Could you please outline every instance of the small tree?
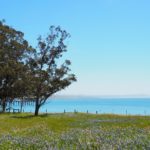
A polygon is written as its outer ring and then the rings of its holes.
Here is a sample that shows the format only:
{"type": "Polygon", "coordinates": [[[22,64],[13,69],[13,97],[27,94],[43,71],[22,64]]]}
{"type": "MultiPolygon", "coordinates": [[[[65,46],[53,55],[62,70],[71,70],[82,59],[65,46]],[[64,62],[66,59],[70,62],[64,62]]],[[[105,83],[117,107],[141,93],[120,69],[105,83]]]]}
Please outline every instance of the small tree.
{"type": "Polygon", "coordinates": [[[50,26],[50,32],[45,39],[41,39],[43,38],[41,37],[38,38],[38,45],[35,52],[34,57],[31,58],[30,61],[31,77],[30,75],[31,94],[32,92],[31,96],[35,98],[35,116],[37,116],[40,108],[46,101],[47,99],[55,93],[67,87],[74,81],[76,81],[75,75],[69,73],[70,71],[69,67],[71,63],[69,60],[62,61],[60,58],[61,58],[63,53],[67,51],[67,47],[64,43],[65,41],[69,36],[69,34],[64,30],[63,30],[59,27],[50,26]]]}
{"type": "Polygon", "coordinates": [[[0,99],[2,107],[2,111],[5,112],[6,104],[7,100],[13,100],[14,98],[18,98],[21,96],[25,95],[26,94],[20,91],[25,88],[27,84],[24,83],[28,83],[23,79],[25,79],[27,70],[27,61],[29,57],[30,52],[33,50],[28,44],[28,42],[23,38],[24,34],[21,32],[16,30],[9,26],[4,24],[4,22],[0,21],[0,99]],[[22,85],[22,87],[19,87],[19,85],[22,85]]]}

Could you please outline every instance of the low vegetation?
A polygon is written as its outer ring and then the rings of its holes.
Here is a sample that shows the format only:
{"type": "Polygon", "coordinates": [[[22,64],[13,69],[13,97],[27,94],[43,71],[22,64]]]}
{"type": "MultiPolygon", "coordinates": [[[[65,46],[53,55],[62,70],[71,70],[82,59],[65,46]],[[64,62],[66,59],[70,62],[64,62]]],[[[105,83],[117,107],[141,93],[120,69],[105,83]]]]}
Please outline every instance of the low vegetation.
{"type": "Polygon", "coordinates": [[[0,114],[0,145],[1,149],[28,149],[32,150],[36,149],[47,150],[59,149],[70,150],[78,149],[82,150],[93,149],[107,150],[136,149],[150,149],[150,116],[126,116],[103,114],[99,115],[76,113],[65,113],[63,114],[54,114],[42,115],[35,117],[31,114],[0,114]]]}

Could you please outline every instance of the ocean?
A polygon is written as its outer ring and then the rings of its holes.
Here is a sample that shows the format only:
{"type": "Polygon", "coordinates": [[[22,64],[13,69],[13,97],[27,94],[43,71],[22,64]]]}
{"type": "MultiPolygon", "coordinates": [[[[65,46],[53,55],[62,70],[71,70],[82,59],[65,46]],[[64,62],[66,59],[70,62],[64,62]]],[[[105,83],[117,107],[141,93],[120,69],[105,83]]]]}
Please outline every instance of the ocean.
{"type": "MultiPolygon", "coordinates": [[[[115,114],[134,115],[150,115],[150,98],[98,98],[84,97],[80,97],[78,98],[52,98],[48,99],[46,103],[41,107],[40,112],[41,113],[47,113],[45,112],[54,113],[61,113],[65,111],[66,112],[75,112],[73,111],[80,112],[89,113],[108,114],[108,113],[115,114]]],[[[23,108],[24,112],[34,112],[34,105],[24,105],[23,108]]],[[[19,107],[20,106],[16,105],[15,108],[19,107]]]]}

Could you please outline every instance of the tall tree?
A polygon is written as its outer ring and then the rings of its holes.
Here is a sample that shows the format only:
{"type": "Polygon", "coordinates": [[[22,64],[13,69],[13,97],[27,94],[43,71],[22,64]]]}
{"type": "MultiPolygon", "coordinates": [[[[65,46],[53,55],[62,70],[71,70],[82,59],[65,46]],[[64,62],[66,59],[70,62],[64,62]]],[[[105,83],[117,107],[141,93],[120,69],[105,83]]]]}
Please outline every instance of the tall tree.
{"type": "Polygon", "coordinates": [[[21,85],[24,83],[25,75],[27,71],[27,61],[29,57],[30,54],[33,50],[31,46],[30,47],[28,43],[24,38],[23,39],[24,35],[22,32],[18,31],[11,27],[7,25],[2,21],[0,21],[0,99],[3,111],[4,113],[6,106],[7,99],[8,100],[12,100],[21,96],[24,96],[20,94],[26,94],[20,91],[25,87],[19,87],[19,85],[21,85]]]}
{"type": "Polygon", "coordinates": [[[69,60],[64,60],[64,62],[61,58],[63,53],[67,51],[67,46],[65,45],[65,41],[70,35],[64,30],[63,30],[59,27],[50,26],[50,32],[47,36],[46,38],[39,37],[38,40],[38,45],[35,52],[34,57],[31,58],[30,61],[31,76],[30,81],[32,89],[32,95],[35,99],[35,115],[37,116],[39,112],[40,107],[45,103],[47,99],[55,93],[67,87],[74,81],[76,81],[75,75],[74,74],[70,74],[70,69],[69,67],[71,63],[69,60]]]}

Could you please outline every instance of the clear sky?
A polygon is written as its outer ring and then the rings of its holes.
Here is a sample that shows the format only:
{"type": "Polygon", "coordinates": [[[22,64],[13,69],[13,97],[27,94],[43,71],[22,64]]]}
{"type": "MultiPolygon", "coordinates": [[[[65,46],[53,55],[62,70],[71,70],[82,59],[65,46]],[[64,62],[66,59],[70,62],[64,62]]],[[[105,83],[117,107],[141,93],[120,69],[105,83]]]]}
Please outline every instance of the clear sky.
{"type": "Polygon", "coordinates": [[[0,20],[5,19],[7,24],[25,33],[25,38],[34,46],[36,43],[37,36],[46,34],[50,25],[59,25],[70,33],[71,37],[68,41],[68,50],[67,57],[71,59],[72,63],[72,72],[76,74],[78,81],[65,90],[60,94],[75,95],[130,95],[150,95],[150,0],[0,0],[0,20]]]}

